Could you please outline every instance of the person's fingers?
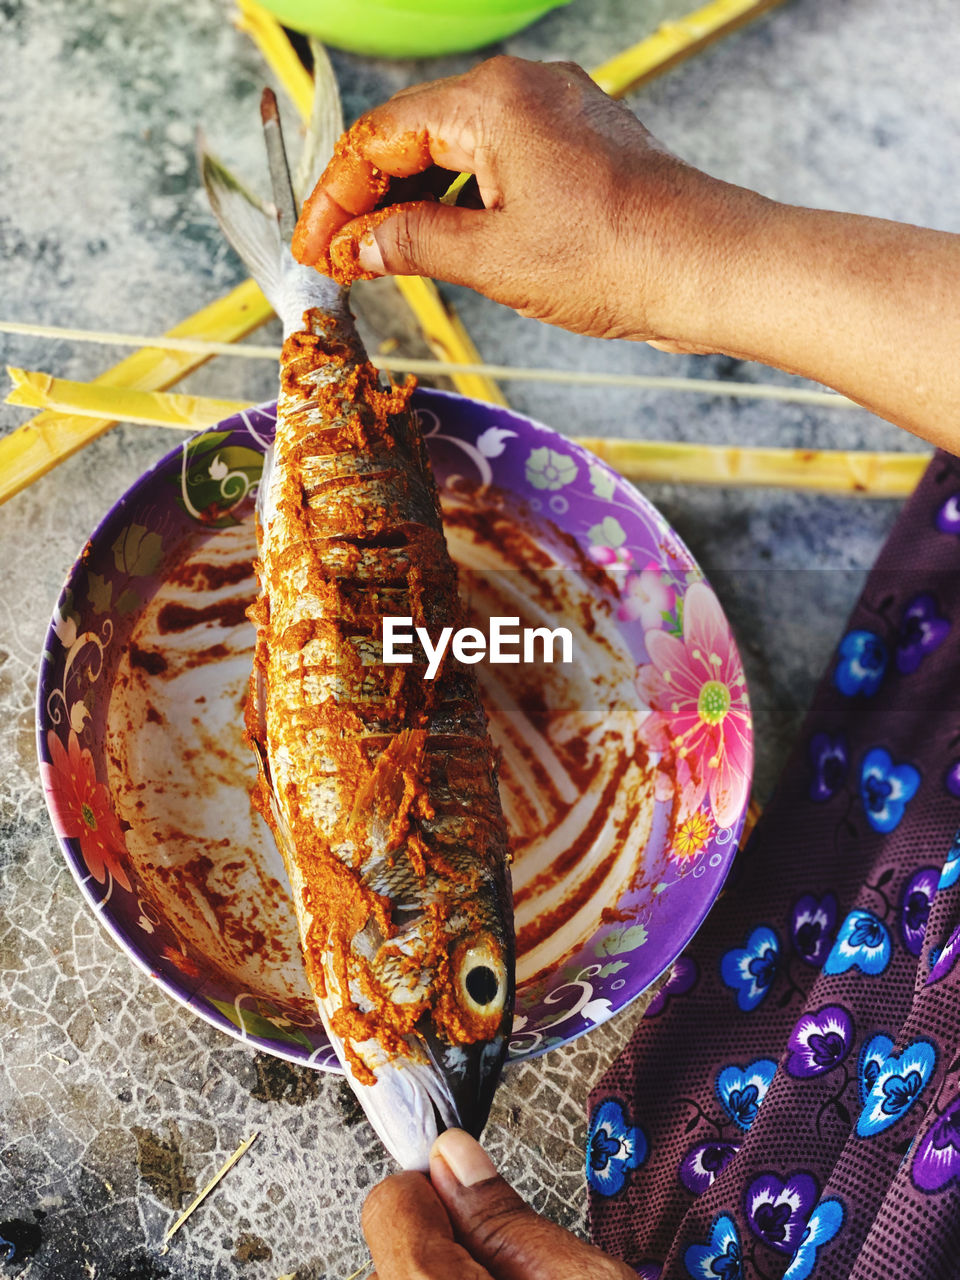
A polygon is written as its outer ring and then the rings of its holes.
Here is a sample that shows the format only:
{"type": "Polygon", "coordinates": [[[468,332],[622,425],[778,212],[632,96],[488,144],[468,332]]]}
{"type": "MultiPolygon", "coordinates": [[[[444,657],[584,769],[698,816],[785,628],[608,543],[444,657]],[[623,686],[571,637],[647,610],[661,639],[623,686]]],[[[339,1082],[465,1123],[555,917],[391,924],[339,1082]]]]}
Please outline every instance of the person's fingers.
{"type": "Polygon", "coordinates": [[[341,207],[319,183],[303,204],[292,238],[291,251],[296,261],[308,266],[315,266],[324,258],[333,235],[351,220],[352,214],[341,207]]]}
{"type": "Polygon", "coordinates": [[[464,209],[433,202],[416,202],[391,207],[347,223],[332,239],[329,250],[330,274],[345,284],[359,275],[421,275],[478,288],[483,286],[487,261],[497,259],[494,243],[496,229],[490,220],[498,216],[483,210],[464,209]]]}
{"type": "Polygon", "coordinates": [[[386,194],[391,178],[408,178],[435,165],[453,172],[468,171],[477,175],[486,203],[495,203],[499,192],[492,171],[489,147],[478,147],[478,133],[472,107],[473,95],[458,99],[455,80],[430,86],[391,100],[364,115],[339,139],[334,155],[302,209],[294,235],[292,248],[295,259],[309,266],[321,261],[332,237],[353,217],[371,212],[386,194]]]}
{"type": "Polygon", "coordinates": [[[490,1275],[457,1243],[448,1217],[440,1201],[423,1174],[407,1172],[394,1175],[374,1187],[367,1197],[362,1213],[362,1226],[369,1248],[378,1280],[486,1280],[491,1280],[490,1275]]]}
{"type": "Polygon", "coordinates": [[[612,1258],[536,1214],[500,1176],[479,1144],[464,1131],[453,1129],[440,1134],[431,1152],[430,1175],[434,1188],[463,1247],[498,1280],[636,1280],[636,1273],[624,1263],[612,1258]]]}

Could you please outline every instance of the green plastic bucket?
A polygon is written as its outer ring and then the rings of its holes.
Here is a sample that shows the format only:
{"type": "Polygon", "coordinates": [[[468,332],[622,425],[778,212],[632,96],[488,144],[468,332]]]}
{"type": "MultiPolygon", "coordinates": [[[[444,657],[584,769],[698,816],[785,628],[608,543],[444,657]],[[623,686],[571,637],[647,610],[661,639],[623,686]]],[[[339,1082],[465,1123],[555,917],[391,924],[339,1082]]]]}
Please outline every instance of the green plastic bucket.
{"type": "Polygon", "coordinates": [[[509,36],[569,0],[259,0],[287,26],[318,37],[328,45],[356,53],[397,58],[433,56],[478,48],[509,36]]]}

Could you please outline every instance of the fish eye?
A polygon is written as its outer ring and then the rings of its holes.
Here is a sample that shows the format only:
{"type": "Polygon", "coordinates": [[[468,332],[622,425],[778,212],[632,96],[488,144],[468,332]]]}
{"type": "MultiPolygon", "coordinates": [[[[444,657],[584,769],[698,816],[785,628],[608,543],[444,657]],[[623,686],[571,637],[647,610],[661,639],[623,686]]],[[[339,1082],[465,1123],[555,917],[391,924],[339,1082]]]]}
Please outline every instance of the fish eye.
{"type": "Polygon", "coordinates": [[[468,1011],[481,1016],[500,1015],[506,999],[507,976],[502,957],[484,942],[466,948],[460,953],[457,969],[457,978],[461,1005],[468,1011]]]}
{"type": "Polygon", "coordinates": [[[468,993],[475,1003],[481,1006],[485,1006],[493,1002],[498,990],[499,985],[496,973],[490,966],[483,964],[478,964],[468,971],[465,978],[465,986],[468,993]]]}

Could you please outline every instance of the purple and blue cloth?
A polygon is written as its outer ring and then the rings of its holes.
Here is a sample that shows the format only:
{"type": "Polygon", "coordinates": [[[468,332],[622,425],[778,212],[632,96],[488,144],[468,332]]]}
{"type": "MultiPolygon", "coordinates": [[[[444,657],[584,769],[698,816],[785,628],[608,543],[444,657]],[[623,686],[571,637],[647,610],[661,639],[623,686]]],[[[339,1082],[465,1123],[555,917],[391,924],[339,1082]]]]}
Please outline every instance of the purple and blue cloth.
{"type": "Polygon", "coordinates": [[[712,913],[652,1004],[627,1047],[590,1097],[587,1163],[593,1240],[649,1280],[949,1280],[960,1276],[960,461],[939,452],[903,510],[871,574],[819,689],[786,769],[712,913]]]}

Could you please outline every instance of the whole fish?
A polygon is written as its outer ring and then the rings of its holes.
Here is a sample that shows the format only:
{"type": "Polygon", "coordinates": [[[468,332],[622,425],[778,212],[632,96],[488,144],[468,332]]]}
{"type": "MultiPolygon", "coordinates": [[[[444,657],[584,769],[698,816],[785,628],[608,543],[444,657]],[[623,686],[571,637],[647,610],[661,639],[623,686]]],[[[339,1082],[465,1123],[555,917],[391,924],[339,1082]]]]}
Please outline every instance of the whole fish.
{"type": "MultiPolygon", "coordinates": [[[[392,1155],[406,1168],[425,1169],[432,1140],[445,1127],[460,1126],[480,1136],[506,1054],[514,999],[514,940],[507,832],[499,800],[495,755],[473,670],[447,656],[435,680],[425,680],[423,666],[382,663],[382,617],[410,617],[435,638],[442,627],[463,625],[456,570],[445,546],[437,491],[416,417],[409,409],[407,389],[385,389],[364,353],[341,286],[294,261],[287,246],[296,214],[275,106],[266,96],[263,112],[276,211],[256,201],[208,152],[202,155],[203,176],[215,214],[284,323],[275,443],[267,455],[258,495],[258,600],[250,612],[258,630],[246,725],[260,762],[259,803],[282,853],[292,889],[306,969],[329,1038],[371,1123],[392,1155]]],[[[317,57],[317,100],[310,145],[321,160],[342,127],[330,64],[317,57]]]]}

